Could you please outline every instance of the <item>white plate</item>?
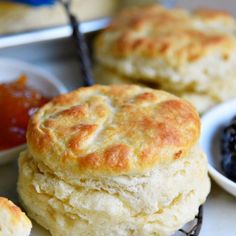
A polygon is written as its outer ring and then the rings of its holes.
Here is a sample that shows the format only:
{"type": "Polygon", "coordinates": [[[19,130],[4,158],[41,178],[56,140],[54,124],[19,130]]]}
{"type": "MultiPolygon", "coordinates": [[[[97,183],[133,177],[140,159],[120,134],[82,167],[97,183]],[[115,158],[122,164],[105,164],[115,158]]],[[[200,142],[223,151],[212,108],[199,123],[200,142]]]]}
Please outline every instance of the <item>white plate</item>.
{"type": "MultiPolygon", "coordinates": [[[[10,82],[16,80],[22,74],[26,75],[28,79],[27,84],[30,87],[37,89],[42,94],[47,97],[53,97],[62,93],[68,92],[63,84],[56,78],[52,75],[48,73],[43,71],[37,67],[31,65],[24,62],[19,61],[10,59],[0,59],[0,83],[10,82]]],[[[9,149],[5,151],[0,151],[0,164],[2,164],[14,160],[18,156],[19,152],[25,148],[25,145],[21,145],[16,147],[9,149]]]]}
{"type": "Polygon", "coordinates": [[[209,172],[211,176],[221,187],[234,196],[236,196],[236,183],[225,177],[222,171],[220,164],[222,158],[220,152],[220,133],[222,128],[229,123],[232,118],[236,115],[236,99],[223,103],[215,107],[205,114],[202,118],[202,127],[200,144],[203,149],[206,153],[208,158],[209,166],[209,172]]]}

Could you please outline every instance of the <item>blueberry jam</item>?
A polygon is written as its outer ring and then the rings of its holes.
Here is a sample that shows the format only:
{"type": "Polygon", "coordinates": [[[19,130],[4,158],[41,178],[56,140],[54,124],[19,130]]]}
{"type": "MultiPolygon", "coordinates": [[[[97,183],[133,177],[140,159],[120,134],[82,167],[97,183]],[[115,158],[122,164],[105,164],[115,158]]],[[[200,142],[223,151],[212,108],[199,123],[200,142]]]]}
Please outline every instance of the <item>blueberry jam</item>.
{"type": "Polygon", "coordinates": [[[224,127],[221,134],[221,152],[223,159],[222,157],[221,165],[224,172],[227,177],[233,181],[236,182],[236,116],[235,116],[228,125],[229,126],[224,127]]]}

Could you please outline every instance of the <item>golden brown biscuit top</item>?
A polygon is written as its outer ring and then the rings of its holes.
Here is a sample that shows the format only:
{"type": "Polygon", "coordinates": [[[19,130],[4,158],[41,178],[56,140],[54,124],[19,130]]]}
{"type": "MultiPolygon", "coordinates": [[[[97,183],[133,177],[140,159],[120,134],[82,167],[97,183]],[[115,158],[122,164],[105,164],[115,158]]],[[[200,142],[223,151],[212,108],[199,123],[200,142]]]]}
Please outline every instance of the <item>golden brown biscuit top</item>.
{"type": "Polygon", "coordinates": [[[7,219],[10,223],[11,221],[11,226],[13,227],[19,224],[21,224],[31,228],[31,223],[30,221],[25,214],[25,213],[22,212],[20,208],[7,199],[2,197],[0,197],[0,221],[2,220],[5,222],[7,219]],[[2,211],[4,211],[4,213],[2,216],[2,211]],[[5,218],[2,218],[3,217],[5,218]]]}
{"type": "Polygon", "coordinates": [[[96,54],[102,56],[119,59],[123,59],[131,57],[152,59],[161,58],[171,66],[178,67],[186,63],[195,61],[211,53],[220,52],[225,59],[236,47],[236,37],[235,39],[236,26],[235,21],[232,16],[224,12],[202,9],[192,13],[179,9],[166,9],[157,5],[142,7],[136,7],[121,11],[107,29],[98,36],[95,45],[96,54]]]}
{"type": "Polygon", "coordinates": [[[190,104],[166,92],[132,85],[101,86],[98,85],[87,88],[81,88],[68,94],[60,96],[54,99],[38,111],[31,120],[28,129],[27,138],[29,150],[33,156],[37,161],[42,162],[52,170],[66,173],[72,173],[75,175],[87,174],[96,175],[109,175],[132,174],[143,172],[152,168],[161,163],[166,163],[171,162],[186,155],[199,138],[200,122],[198,114],[190,104]]]}

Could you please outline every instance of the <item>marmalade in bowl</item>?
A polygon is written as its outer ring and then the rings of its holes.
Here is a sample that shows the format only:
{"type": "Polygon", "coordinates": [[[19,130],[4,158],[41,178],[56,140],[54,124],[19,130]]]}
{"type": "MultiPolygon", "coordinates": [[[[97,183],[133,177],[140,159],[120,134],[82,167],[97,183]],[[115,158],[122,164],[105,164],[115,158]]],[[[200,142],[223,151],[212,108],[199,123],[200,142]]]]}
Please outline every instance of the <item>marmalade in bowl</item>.
{"type": "Polygon", "coordinates": [[[0,84],[0,150],[5,150],[17,146],[26,142],[26,131],[29,119],[40,107],[49,101],[49,99],[45,97],[37,91],[27,86],[27,80],[26,76],[22,75],[19,79],[13,82],[0,84]]]}

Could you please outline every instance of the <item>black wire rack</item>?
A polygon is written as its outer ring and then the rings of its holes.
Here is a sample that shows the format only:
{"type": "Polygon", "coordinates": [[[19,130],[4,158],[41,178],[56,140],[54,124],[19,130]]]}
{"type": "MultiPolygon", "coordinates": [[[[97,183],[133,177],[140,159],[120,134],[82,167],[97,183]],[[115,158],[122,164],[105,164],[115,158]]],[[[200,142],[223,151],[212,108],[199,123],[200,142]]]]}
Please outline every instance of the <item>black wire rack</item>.
{"type": "MultiPolygon", "coordinates": [[[[83,34],[81,33],[80,28],[80,21],[74,16],[70,10],[70,6],[71,0],[59,0],[59,2],[63,5],[68,16],[73,33],[72,32],[72,37],[75,42],[77,55],[80,63],[80,70],[84,86],[90,86],[94,84],[94,82],[92,70],[92,64],[90,59],[88,47],[83,34]]],[[[198,236],[200,232],[202,224],[203,218],[203,206],[200,206],[199,209],[198,213],[195,217],[193,221],[189,222],[185,227],[181,229],[177,232],[179,236],[198,236]]]]}
{"type": "Polygon", "coordinates": [[[78,20],[71,11],[70,8],[71,4],[71,0],[58,0],[63,6],[68,17],[72,30],[72,38],[74,42],[76,47],[76,51],[78,59],[79,59],[80,71],[82,78],[84,87],[85,86],[92,86],[94,83],[91,60],[90,59],[88,47],[83,34],[80,29],[80,23],[79,18],[78,20]]]}
{"type": "Polygon", "coordinates": [[[186,229],[185,227],[179,230],[178,231],[178,235],[181,236],[197,236],[201,233],[200,232],[202,226],[203,218],[203,206],[200,206],[199,209],[198,213],[195,217],[195,219],[191,222],[187,224],[186,229]]]}

